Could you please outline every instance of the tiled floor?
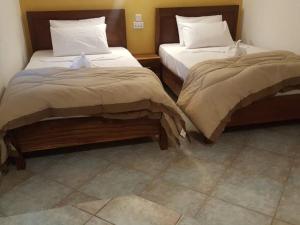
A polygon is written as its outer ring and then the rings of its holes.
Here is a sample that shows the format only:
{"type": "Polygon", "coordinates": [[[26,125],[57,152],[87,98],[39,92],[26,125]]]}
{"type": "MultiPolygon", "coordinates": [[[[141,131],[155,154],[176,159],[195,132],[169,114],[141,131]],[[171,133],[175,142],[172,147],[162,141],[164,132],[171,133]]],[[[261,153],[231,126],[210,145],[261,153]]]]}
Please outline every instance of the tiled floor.
{"type": "Polygon", "coordinates": [[[209,146],[203,145],[194,136],[191,143],[186,142],[178,149],[173,148],[168,151],[160,151],[157,144],[152,142],[105,148],[88,151],[41,157],[28,159],[28,166],[26,171],[16,171],[12,166],[8,175],[0,178],[0,224],[33,224],[112,225],[145,225],[149,224],[162,225],[265,225],[300,225],[300,125],[282,126],[225,133],[216,145],[209,146]]]}

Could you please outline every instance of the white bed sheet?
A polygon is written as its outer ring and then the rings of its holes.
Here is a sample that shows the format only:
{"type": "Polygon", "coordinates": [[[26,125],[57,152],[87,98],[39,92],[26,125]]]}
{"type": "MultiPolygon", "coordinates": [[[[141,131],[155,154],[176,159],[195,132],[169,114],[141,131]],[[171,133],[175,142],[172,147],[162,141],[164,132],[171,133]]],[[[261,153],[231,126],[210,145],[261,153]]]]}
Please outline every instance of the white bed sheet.
{"type": "MultiPolygon", "coordinates": [[[[141,67],[141,65],[133,56],[128,50],[122,47],[110,47],[111,53],[107,54],[95,55],[89,55],[85,56],[92,62],[93,67],[141,67]]],[[[58,57],[53,57],[53,50],[43,50],[39,51],[36,51],[31,58],[30,62],[25,69],[37,69],[44,68],[59,67],[70,68],[72,61],[78,56],[58,57]]]]}
{"type": "MultiPolygon", "coordinates": [[[[220,59],[232,57],[233,56],[227,53],[228,47],[214,47],[194,49],[187,49],[186,47],[182,46],[178,43],[172,44],[164,44],[160,46],[159,53],[160,56],[164,65],[174,73],[176,74],[184,80],[187,78],[189,71],[192,67],[198,63],[208,60],[215,59],[220,59]]],[[[244,44],[241,44],[241,47],[245,48],[248,54],[253,53],[257,53],[267,51],[266,49],[256,47],[244,44]]]]}
{"type": "MultiPolygon", "coordinates": [[[[228,47],[216,47],[193,49],[186,49],[186,47],[182,46],[178,43],[174,43],[172,44],[164,44],[160,46],[159,53],[163,64],[174,73],[180,77],[184,80],[187,78],[189,71],[192,67],[198,63],[208,60],[217,59],[222,59],[231,57],[233,56],[227,53],[228,47]]],[[[267,49],[261,48],[245,44],[241,44],[241,47],[246,48],[247,54],[251,54],[256,53],[270,51],[267,49]]],[[[281,95],[285,95],[300,94],[300,90],[293,90],[286,92],[278,93],[277,96],[281,95]]]]}

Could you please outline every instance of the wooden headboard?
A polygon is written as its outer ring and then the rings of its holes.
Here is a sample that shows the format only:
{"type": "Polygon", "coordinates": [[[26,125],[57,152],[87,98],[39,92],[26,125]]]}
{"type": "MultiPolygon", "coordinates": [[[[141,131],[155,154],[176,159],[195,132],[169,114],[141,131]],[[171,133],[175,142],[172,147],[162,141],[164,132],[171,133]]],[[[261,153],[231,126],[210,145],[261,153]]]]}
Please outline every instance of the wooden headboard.
{"type": "Polygon", "coordinates": [[[176,20],[176,15],[190,17],[208,16],[215,15],[223,15],[223,20],[227,21],[232,36],[235,41],[236,37],[239,9],[239,5],[225,5],[221,6],[214,6],[194,7],[172,8],[156,8],[156,51],[158,51],[160,45],[166,43],[179,43],[178,30],[176,20]]]}
{"type": "Polygon", "coordinates": [[[114,9],[110,10],[97,10],[63,11],[51,11],[27,12],[27,16],[30,35],[33,52],[39,50],[52,49],[52,45],[50,31],[50,25],[49,20],[74,20],[94,18],[105,16],[106,18],[108,43],[110,47],[127,47],[126,34],[125,13],[125,9],[114,9]]]}

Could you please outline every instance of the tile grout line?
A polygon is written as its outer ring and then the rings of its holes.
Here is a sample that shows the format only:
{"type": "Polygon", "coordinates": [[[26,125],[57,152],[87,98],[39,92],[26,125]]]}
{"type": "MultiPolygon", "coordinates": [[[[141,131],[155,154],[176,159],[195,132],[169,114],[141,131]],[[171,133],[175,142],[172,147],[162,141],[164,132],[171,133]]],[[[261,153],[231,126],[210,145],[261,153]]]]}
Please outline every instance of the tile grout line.
{"type": "MultiPolygon", "coordinates": [[[[257,151],[271,154],[277,156],[275,157],[280,157],[282,159],[288,160],[289,165],[291,166],[293,165],[294,157],[295,156],[285,156],[281,154],[279,154],[275,152],[269,151],[262,149],[250,146],[246,146],[245,148],[251,148],[252,151],[257,151]]],[[[284,179],[278,179],[271,177],[267,175],[262,174],[258,174],[273,181],[281,183],[283,185],[285,181],[289,175],[289,171],[287,171],[287,172],[284,179]]],[[[249,174],[241,169],[240,171],[243,175],[244,174],[248,175],[249,174]]],[[[246,152],[245,150],[244,152],[246,152]]]]}
{"type": "Polygon", "coordinates": [[[294,153],[292,155],[279,153],[274,151],[268,150],[264,148],[262,148],[246,143],[245,142],[245,147],[253,148],[260,151],[263,151],[275,154],[275,155],[287,158],[294,158],[296,154],[296,152],[292,152],[294,153]]]}
{"type": "MultiPolygon", "coordinates": [[[[93,217],[96,217],[104,221],[110,223],[108,224],[115,225],[110,222],[96,215],[98,214],[98,213],[112,201],[112,199],[110,199],[98,210],[97,210],[95,214],[89,212],[83,209],[79,208],[75,205],[73,205],[71,206],[77,209],[90,215],[91,215],[90,219],[84,223],[84,225],[88,223],[93,217]]],[[[82,202],[85,203],[90,203],[88,202],[82,202]]],[[[99,201],[101,201],[100,199],[99,201]]],[[[93,202],[92,200],[91,202],[93,202]]]]}
{"type": "Polygon", "coordinates": [[[96,212],[94,216],[112,225],[115,225],[113,223],[97,215],[97,214],[105,208],[113,199],[112,197],[107,203],[96,212]]]}
{"type": "Polygon", "coordinates": [[[272,218],[272,216],[265,214],[259,211],[257,211],[253,209],[248,208],[244,206],[234,203],[232,203],[226,200],[216,197],[211,196],[210,198],[213,198],[228,204],[232,205],[236,207],[243,208],[245,210],[253,212],[261,215],[264,216],[271,218],[272,218]]]}
{"type": "Polygon", "coordinates": [[[243,152],[245,151],[246,145],[247,144],[240,145],[242,150],[238,152],[234,158],[231,162],[231,163],[226,166],[224,171],[223,172],[223,173],[215,184],[209,192],[209,193],[205,194],[207,195],[207,197],[202,205],[195,215],[196,216],[200,213],[207,204],[210,199],[215,198],[213,195],[214,192],[221,182],[224,179],[228,176],[228,172],[232,169],[234,164],[242,153],[243,152]]]}
{"type": "MultiPolygon", "coordinates": [[[[211,194],[215,191],[212,190],[210,194],[207,199],[203,205],[197,213],[196,215],[199,214],[201,210],[205,207],[205,204],[209,201],[207,200],[213,199],[213,198],[224,202],[231,205],[242,208],[246,210],[254,212],[259,214],[265,216],[272,218],[272,216],[263,213],[259,211],[253,210],[255,209],[248,208],[244,206],[234,203],[231,202],[223,199],[216,196],[214,196],[211,194]]],[[[226,170],[226,171],[230,171],[234,163],[242,152],[244,152],[245,148],[244,150],[237,154],[235,161],[234,159],[231,165],[230,164],[226,170]]],[[[220,184],[225,175],[229,173],[224,172],[223,177],[221,177],[213,189],[214,189],[220,184]]],[[[249,147],[245,145],[244,148],[249,147]]]]}
{"type": "Polygon", "coordinates": [[[72,192],[63,199],[58,203],[54,206],[57,206],[58,208],[59,203],[60,203],[64,200],[70,196],[75,192],[79,192],[79,193],[87,195],[89,197],[95,198],[99,200],[103,200],[102,199],[98,199],[97,197],[87,194],[81,191],[80,188],[83,187],[83,186],[91,181],[99,175],[109,170],[107,169],[111,166],[112,162],[108,161],[108,165],[102,170],[104,171],[100,171],[98,172],[89,179],[83,183],[79,185],[76,188],[68,186],[68,185],[62,183],[55,180],[50,179],[52,178],[47,178],[46,176],[46,178],[52,181],[56,182],[73,190],[73,192],[72,192]]]}
{"type": "MultiPolygon", "coordinates": [[[[179,184],[170,181],[162,180],[164,181],[170,184],[171,184],[199,193],[205,196],[205,198],[204,202],[200,208],[195,215],[197,215],[204,207],[209,199],[214,198],[235,206],[244,208],[244,209],[252,211],[260,214],[265,216],[269,216],[270,217],[269,215],[266,215],[254,210],[241,206],[240,205],[231,203],[215,197],[210,195],[213,193],[213,189],[217,187],[219,183],[226,174],[228,174],[226,171],[230,170],[237,159],[245,150],[246,146],[245,144],[241,144],[240,146],[242,150],[236,153],[231,162],[231,163],[226,165],[222,163],[217,163],[209,160],[199,159],[198,158],[184,155],[184,157],[193,158],[200,161],[213,164],[220,165],[224,166],[226,168],[221,176],[218,181],[210,192],[208,195],[208,193],[204,193],[190,187],[189,187],[179,184]]],[[[183,158],[179,158],[170,163],[171,164],[175,162],[179,161],[183,158]]],[[[170,165],[165,169],[167,170],[171,165],[170,165]]],[[[163,174],[166,171],[162,171],[163,174]]],[[[145,188],[143,192],[148,188],[145,188]]],[[[141,193],[138,195],[141,196],[142,193],[141,193]]],[[[155,178],[154,181],[156,180],[155,178]]]]}
{"type": "Polygon", "coordinates": [[[179,223],[183,220],[184,216],[182,213],[179,218],[175,224],[173,225],[179,225],[179,223]]]}
{"type": "MultiPolygon", "coordinates": [[[[46,176],[41,173],[37,173],[32,171],[29,171],[34,175],[27,179],[23,182],[19,184],[11,190],[9,191],[11,191],[16,188],[20,185],[24,183],[32,177],[35,176],[40,176],[42,178],[60,185],[64,186],[64,187],[72,190],[73,191],[69,194],[68,194],[61,200],[60,201],[49,208],[50,209],[59,208],[64,206],[59,206],[60,203],[68,197],[72,195],[75,192],[79,192],[83,194],[86,194],[75,188],[65,184],[56,180],[46,176]]],[[[97,176],[97,175],[101,173],[101,172],[98,173],[90,179],[92,179],[97,176]]],[[[87,196],[95,198],[94,196],[87,195],[87,196]]],[[[79,188],[85,184],[83,184],[76,188],[79,188]]],[[[105,171],[109,165],[104,169],[105,171]]],[[[28,197],[32,198],[31,196],[28,197]]],[[[23,193],[22,190],[21,192],[23,193]]]]}
{"type": "MultiPolygon", "coordinates": [[[[60,184],[73,190],[70,194],[65,197],[62,201],[73,193],[77,192],[84,193],[78,190],[80,188],[102,173],[108,170],[109,166],[113,164],[117,165],[124,168],[128,168],[148,175],[152,178],[150,183],[146,187],[154,183],[156,179],[162,178],[163,173],[170,168],[173,163],[178,161],[182,159],[178,154],[174,159],[170,160],[164,168],[158,174],[153,176],[153,177],[149,174],[136,168],[119,164],[107,159],[103,159],[109,163],[102,171],[97,172],[97,174],[86,181],[76,188],[71,187],[62,183],[47,177],[41,174],[30,171],[32,174],[32,176],[39,175],[45,179],[50,180],[56,183],[60,184]]],[[[209,199],[214,198],[218,199],[220,198],[212,196],[214,191],[221,182],[223,178],[225,178],[227,173],[226,172],[230,170],[233,166],[237,159],[245,150],[243,150],[236,153],[231,162],[226,168],[212,189],[208,195],[193,189],[181,185],[175,184],[181,186],[202,194],[206,196],[205,205],[209,199]]],[[[283,196],[284,190],[285,189],[289,179],[288,175],[283,185],[283,189],[274,215],[272,220],[272,224],[274,221],[283,196]]],[[[244,144],[243,148],[250,147],[259,150],[267,152],[286,158],[291,158],[294,156],[288,156],[274,152],[250,146],[244,144]]],[[[217,164],[222,164],[220,163],[216,163],[209,160],[199,159],[196,157],[192,157],[202,161],[217,164]]],[[[256,212],[257,211],[229,202],[227,203],[234,205],[256,212]]],[[[289,174],[290,174],[295,163],[295,158],[289,169],[289,174]]],[[[14,187],[15,188],[20,185],[27,181],[30,177],[19,184],[14,187]]],[[[108,203],[98,211],[99,213],[108,203]]],[[[104,218],[98,217],[102,220],[104,218]]],[[[202,210],[200,209],[197,214],[202,210]]],[[[180,216],[178,223],[180,222],[180,216]]],[[[220,199],[225,202],[227,201],[220,199]]],[[[143,191],[145,191],[145,187],[143,191]]],[[[259,214],[265,215],[261,213],[259,214]]],[[[89,196],[92,197],[94,196],[89,196]]]]}
{"type": "MultiPolygon", "coordinates": [[[[273,217],[276,215],[272,216],[268,215],[256,210],[248,208],[244,206],[234,203],[228,201],[223,199],[216,196],[210,195],[208,198],[209,199],[210,199],[214,198],[222,201],[228,204],[230,204],[244,209],[247,210],[257,213],[261,215],[266,216],[272,218],[272,223],[273,221],[273,217]]],[[[233,169],[233,165],[241,154],[244,152],[247,147],[250,147],[245,143],[243,150],[237,154],[236,159],[232,161],[231,166],[230,164],[226,170],[227,171],[229,171],[232,167],[233,169]]],[[[217,187],[219,183],[221,183],[222,178],[220,178],[218,183],[216,184],[214,188],[216,188],[217,187]]],[[[196,215],[200,213],[201,209],[197,212],[197,214],[196,215]]],[[[267,150],[259,149],[258,150],[266,151],[267,150]]],[[[276,154],[276,153],[268,151],[266,152],[268,152],[276,154]]],[[[281,155],[279,156],[284,157],[283,155],[279,154],[276,155],[281,155]]],[[[288,180],[289,176],[287,176],[286,181],[288,180]]],[[[213,191],[211,191],[211,195],[213,193],[213,191]]],[[[222,174],[225,176],[226,173],[222,174]]],[[[291,165],[290,169],[290,171],[292,167],[291,165]]],[[[283,184],[282,184],[283,186],[285,185],[283,184]]],[[[204,207],[205,206],[201,207],[204,208],[204,207]]],[[[278,205],[279,207],[279,204],[278,205]]]]}
{"type": "MultiPolygon", "coordinates": [[[[193,158],[200,161],[213,164],[220,165],[224,166],[226,168],[223,173],[223,174],[219,179],[220,182],[224,176],[228,173],[225,172],[227,171],[232,167],[234,163],[242,152],[243,152],[245,148],[245,144],[241,144],[240,146],[242,150],[242,151],[236,153],[234,158],[233,156],[233,158],[231,163],[226,165],[222,163],[217,163],[209,160],[199,159],[198,158],[184,155],[184,157],[193,158]]],[[[190,187],[189,187],[179,184],[170,181],[166,181],[162,178],[165,182],[193,191],[205,196],[205,198],[204,202],[200,208],[195,215],[197,215],[202,209],[206,204],[208,200],[211,196],[209,195],[214,192],[213,191],[213,189],[210,194],[205,193],[201,192],[190,187]]],[[[161,171],[161,174],[157,176],[160,177],[161,177],[162,173],[164,173],[171,165],[173,163],[181,160],[183,158],[179,158],[174,160],[170,163],[164,171],[161,171]]],[[[229,204],[236,205],[234,206],[242,207],[248,210],[250,210],[256,212],[254,210],[246,208],[245,207],[230,203],[223,200],[221,200],[229,204]]],[[[150,186],[150,183],[142,192],[142,193],[138,194],[138,195],[142,197],[141,194],[150,186]]],[[[154,181],[151,183],[152,185],[157,178],[154,178],[154,181]]],[[[215,185],[215,188],[218,184],[218,181],[215,185]]]]}
{"type": "Polygon", "coordinates": [[[285,181],[283,185],[283,187],[280,198],[278,202],[277,206],[275,210],[274,216],[272,218],[272,223],[270,224],[273,224],[277,218],[277,216],[281,202],[282,202],[284,194],[287,188],[290,177],[292,175],[292,171],[294,168],[296,164],[296,152],[293,159],[293,162],[290,168],[289,169],[289,174],[285,181]]]}
{"type": "MultiPolygon", "coordinates": [[[[157,176],[157,174],[160,174],[160,172],[154,175],[144,171],[140,169],[130,165],[125,165],[121,163],[116,162],[112,160],[107,159],[105,159],[109,162],[116,165],[121,166],[119,167],[130,169],[144,174],[151,177],[151,178],[157,176]]],[[[175,159],[171,159],[169,163],[168,161],[168,164],[172,163],[175,159]]],[[[165,168],[161,169],[164,170],[164,169],[165,168]]],[[[175,152],[174,150],[173,152],[175,152]]],[[[178,154],[177,152],[176,154],[178,154]]],[[[174,158],[176,158],[175,156],[174,158]]]]}
{"type": "Polygon", "coordinates": [[[178,161],[182,159],[176,157],[172,160],[169,161],[171,162],[168,162],[164,169],[162,169],[159,173],[152,177],[151,181],[136,195],[139,195],[141,198],[141,194],[146,190],[152,185],[155,184],[155,180],[156,181],[160,178],[162,178],[162,175],[170,168],[173,163],[178,161]]]}
{"type": "Polygon", "coordinates": [[[107,203],[104,204],[95,214],[96,217],[97,215],[97,214],[109,204],[113,199],[114,198],[112,198],[108,200],[107,203]]]}
{"type": "Polygon", "coordinates": [[[90,214],[89,213],[90,217],[87,221],[82,224],[83,225],[85,225],[94,217],[90,214]]]}

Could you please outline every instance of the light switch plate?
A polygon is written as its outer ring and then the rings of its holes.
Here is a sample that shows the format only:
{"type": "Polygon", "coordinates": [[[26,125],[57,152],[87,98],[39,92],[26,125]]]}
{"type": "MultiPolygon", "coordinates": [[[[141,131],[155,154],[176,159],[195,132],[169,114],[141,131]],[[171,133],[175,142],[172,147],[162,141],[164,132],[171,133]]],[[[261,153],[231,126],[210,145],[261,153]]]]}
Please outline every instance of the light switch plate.
{"type": "Polygon", "coordinates": [[[135,21],[138,22],[143,22],[142,15],[143,14],[136,14],[135,17],[135,21]]]}
{"type": "Polygon", "coordinates": [[[133,22],[133,28],[136,29],[144,29],[144,22],[135,22],[137,21],[133,22]]]}

